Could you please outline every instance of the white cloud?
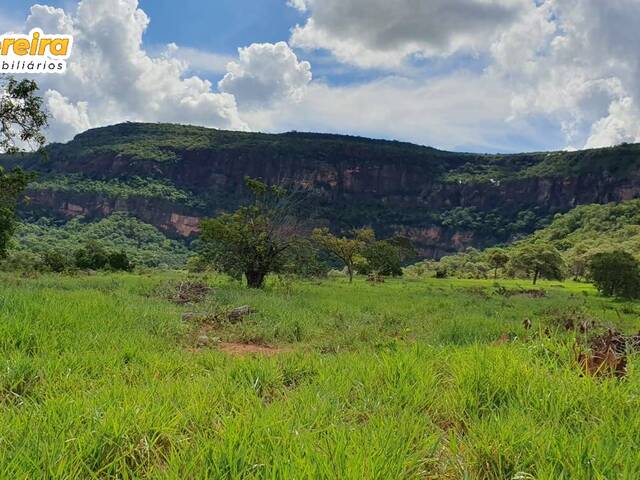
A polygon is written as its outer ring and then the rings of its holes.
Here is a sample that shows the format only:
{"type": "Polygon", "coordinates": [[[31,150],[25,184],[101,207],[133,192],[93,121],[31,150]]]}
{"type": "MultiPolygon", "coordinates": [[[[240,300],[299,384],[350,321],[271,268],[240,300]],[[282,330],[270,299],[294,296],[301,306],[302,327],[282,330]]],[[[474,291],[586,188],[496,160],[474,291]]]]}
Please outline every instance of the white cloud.
{"type": "Polygon", "coordinates": [[[288,0],[290,5],[309,16],[305,24],[294,29],[290,41],[293,47],[328,50],[342,63],[338,66],[347,80],[352,66],[389,68],[389,73],[360,72],[366,80],[345,86],[331,86],[324,81],[312,81],[311,65],[301,60],[286,42],[249,45],[233,58],[170,44],[159,54],[151,54],[142,48],[142,36],[150,21],[135,0],[81,0],[74,12],[35,4],[24,30],[35,26],[76,36],[67,75],[39,76],[53,118],[50,138],[61,141],[86,128],[122,121],[170,121],[236,129],[328,131],[397,138],[448,148],[512,150],[515,142],[551,148],[562,146],[601,146],[640,139],[640,0],[429,0],[288,0]],[[428,65],[448,62],[452,67],[437,74],[406,60],[413,57],[429,57],[428,65]],[[223,76],[217,86],[188,72],[204,72],[223,76]],[[464,70],[469,53],[484,69],[464,70]],[[546,132],[531,129],[531,124],[545,125],[546,132]]]}
{"type": "Polygon", "coordinates": [[[312,78],[311,65],[305,61],[300,61],[285,41],[274,44],[265,43],[261,44],[253,44],[248,47],[239,49],[239,61],[229,63],[227,67],[228,72],[218,84],[220,90],[234,95],[241,107],[256,108],[265,106],[274,101],[285,100],[298,101],[302,99],[306,88],[312,78]]]}
{"type": "Polygon", "coordinates": [[[495,62],[491,67],[492,73],[509,80],[514,116],[522,116],[542,114],[558,123],[565,133],[567,144],[577,144],[589,147],[615,144],[624,141],[640,141],[638,105],[640,90],[640,61],[638,55],[640,48],[640,2],[636,0],[619,0],[615,2],[603,2],[599,0],[547,0],[529,13],[523,20],[504,31],[491,48],[495,62]]]}
{"type": "Polygon", "coordinates": [[[288,0],[287,3],[290,6],[302,12],[306,12],[307,10],[306,1],[304,0],[288,0]]]}
{"type": "Polygon", "coordinates": [[[233,129],[247,129],[246,125],[240,118],[233,95],[213,92],[211,82],[195,76],[185,77],[186,62],[164,55],[152,57],[142,47],[142,36],[149,23],[149,18],[138,6],[137,0],[81,0],[75,12],[69,14],[61,9],[38,5],[33,6],[24,30],[37,26],[49,31],[74,34],[74,46],[67,73],[59,76],[47,75],[38,79],[46,93],[45,98],[52,117],[50,140],[66,140],[73,134],[86,128],[125,121],[160,121],[190,123],[233,129]]]}
{"type": "MultiPolygon", "coordinates": [[[[521,135],[516,126],[526,125],[529,119],[537,119],[556,126],[564,136],[565,145],[592,146],[608,145],[626,141],[640,141],[640,27],[640,0],[618,0],[614,2],[595,0],[438,0],[426,2],[407,0],[296,0],[288,3],[309,15],[305,24],[292,30],[291,44],[296,47],[329,50],[341,63],[363,67],[381,67],[412,76],[410,71],[402,68],[410,56],[438,59],[455,54],[477,54],[486,60],[486,67],[473,84],[473,93],[459,92],[471,102],[490,96],[499,87],[512,106],[504,119],[504,129],[513,136],[521,135]]],[[[426,102],[418,93],[428,88],[432,80],[422,77],[414,90],[405,92],[417,105],[426,102]]],[[[450,123],[457,108],[455,101],[441,120],[450,123]]],[[[492,119],[503,109],[487,104],[487,117],[492,119]]],[[[457,72],[452,72],[449,77],[440,77],[438,82],[456,84],[457,72]]],[[[389,131],[403,118],[390,117],[389,131]]],[[[343,90],[335,89],[336,101],[342,102],[343,90]]],[[[443,145],[452,143],[448,138],[436,143],[443,145]]],[[[384,105],[390,104],[387,98],[379,98],[384,105]]],[[[360,111],[350,115],[360,117],[360,111]]]]}
{"type": "Polygon", "coordinates": [[[525,136],[532,136],[525,125],[508,125],[505,120],[510,114],[509,98],[504,95],[503,85],[481,76],[467,72],[459,72],[454,75],[439,78],[426,82],[397,77],[389,77],[364,84],[336,87],[317,82],[313,83],[302,101],[293,108],[280,104],[244,115],[254,129],[273,131],[302,130],[342,133],[398,139],[451,149],[509,150],[509,145],[504,137],[505,129],[516,128],[525,136]]]}
{"type": "Polygon", "coordinates": [[[310,12],[310,17],[303,26],[297,26],[292,33],[291,42],[293,46],[308,49],[328,49],[341,61],[362,67],[397,67],[409,56],[447,55],[459,51],[478,51],[486,48],[497,31],[515,22],[524,12],[532,7],[532,0],[434,0],[426,1],[404,0],[296,0],[289,3],[301,10],[310,12]]]}
{"type": "Polygon", "coordinates": [[[167,57],[181,61],[190,71],[203,72],[215,74],[225,74],[227,71],[227,65],[235,60],[235,57],[213,53],[193,48],[179,46],[174,43],[169,43],[163,53],[167,57]]]}

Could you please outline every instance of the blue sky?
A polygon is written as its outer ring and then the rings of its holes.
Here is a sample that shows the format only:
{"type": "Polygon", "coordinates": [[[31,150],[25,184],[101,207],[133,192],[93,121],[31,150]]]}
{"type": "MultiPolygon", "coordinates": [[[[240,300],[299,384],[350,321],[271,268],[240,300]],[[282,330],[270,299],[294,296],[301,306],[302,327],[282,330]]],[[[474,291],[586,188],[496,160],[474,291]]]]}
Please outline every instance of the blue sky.
{"type": "Polygon", "coordinates": [[[33,0],[3,0],[0,10],[0,28],[23,29],[51,25],[74,32],[76,43],[65,78],[43,75],[38,78],[52,116],[51,139],[65,141],[83,129],[123,121],[170,121],[226,128],[278,132],[292,129],[354,134],[410,141],[442,148],[481,152],[533,151],[592,147],[640,140],[640,110],[638,106],[640,67],[632,60],[640,49],[640,1],[622,0],[612,3],[593,0],[424,0],[421,4],[411,0],[130,0],[67,0],[40,2],[54,8],[37,7],[28,21],[33,0]],[[108,33],[95,41],[94,31],[108,33]],[[98,68],[89,79],[87,71],[98,68]]]}

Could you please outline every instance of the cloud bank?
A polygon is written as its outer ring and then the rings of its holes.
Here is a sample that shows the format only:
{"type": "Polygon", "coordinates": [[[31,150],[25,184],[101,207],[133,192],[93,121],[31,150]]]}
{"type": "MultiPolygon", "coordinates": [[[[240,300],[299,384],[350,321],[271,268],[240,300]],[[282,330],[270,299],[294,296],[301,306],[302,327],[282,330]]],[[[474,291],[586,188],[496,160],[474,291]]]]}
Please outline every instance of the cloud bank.
{"type": "Polygon", "coordinates": [[[244,130],[248,126],[240,119],[234,96],[223,93],[214,93],[210,82],[196,76],[184,77],[186,67],[181,61],[168,57],[150,57],[142,47],[142,36],[149,23],[147,15],[139,8],[136,0],[82,0],[74,13],[68,14],[61,9],[38,5],[33,6],[26,23],[26,30],[36,26],[54,32],[74,34],[74,49],[67,74],[58,78],[43,77],[42,86],[46,91],[45,100],[53,119],[50,137],[54,139],[65,139],[86,128],[127,120],[136,121],[161,121],[191,123],[244,130]]]}
{"type": "Polygon", "coordinates": [[[292,129],[341,132],[407,140],[441,147],[492,151],[528,149],[596,147],[640,140],[640,0],[428,0],[287,0],[303,17],[299,25],[293,26],[287,41],[240,46],[236,57],[171,44],[149,53],[143,44],[143,35],[151,21],[135,0],[82,0],[70,11],[34,4],[23,30],[35,27],[76,36],[67,75],[39,77],[52,118],[49,139],[62,141],[87,128],[126,121],[178,122],[230,129],[280,131],[292,129]],[[308,58],[318,58],[320,52],[332,61],[331,69],[347,80],[338,82],[330,74],[314,79],[308,58]]]}

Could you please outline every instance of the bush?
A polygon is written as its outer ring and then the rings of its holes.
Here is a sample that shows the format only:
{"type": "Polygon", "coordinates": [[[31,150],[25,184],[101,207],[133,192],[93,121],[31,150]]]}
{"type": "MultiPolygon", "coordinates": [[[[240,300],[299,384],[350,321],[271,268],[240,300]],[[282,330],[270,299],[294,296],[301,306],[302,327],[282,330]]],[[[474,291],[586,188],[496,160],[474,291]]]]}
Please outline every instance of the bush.
{"type": "Polygon", "coordinates": [[[42,260],[44,265],[46,269],[52,272],[59,273],[66,271],[70,269],[74,266],[70,258],[62,252],[57,250],[45,252],[42,256],[42,260]]]}
{"type": "Polygon", "coordinates": [[[75,264],[79,269],[88,270],[100,270],[105,268],[109,263],[108,253],[99,245],[95,242],[89,242],[83,247],[75,252],[75,264]]]}
{"type": "Polygon", "coordinates": [[[593,282],[600,292],[606,296],[614,296],[624,298],[640,298],[640,264],[636,258],[628,252],[620,251],[614,251],[595,254],[591,259],[590,264],[590,275],[593,282]]]}
{"type": "Polygon", "coordinates": [[[116,271],[132,271],[133,265],[129,258],[128,254],[124,251],[116,252],[110,252],[96,242],[91,241],[87,243],[84,247],[75,252],[75,266],[80,269],[87,270],[97,270],[110,269],[116,271]]]}
{"type": "Polygon", "coordinates": [[[108,264],[111,269],[117,271],[130,271],[134,268],[126,252],[121,251],[119,252],[113,252],[108,254],[108,264]]]}

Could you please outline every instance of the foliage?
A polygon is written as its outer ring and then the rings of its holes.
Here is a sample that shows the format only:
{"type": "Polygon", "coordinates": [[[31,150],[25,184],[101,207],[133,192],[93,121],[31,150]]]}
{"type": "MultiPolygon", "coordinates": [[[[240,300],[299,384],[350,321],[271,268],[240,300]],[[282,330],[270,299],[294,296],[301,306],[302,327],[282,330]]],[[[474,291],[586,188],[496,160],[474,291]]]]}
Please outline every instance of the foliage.
{"type": "Polygon", "coordinates": [[[375,235],[372,229],[361,229],[355,232],[353,238],[339,237],[332,234],[328,228],[314,229],[313,238],[316,244],[343,263],[347,270],[349,282],[353,282],[353,277],[356,271],[356,263],[363,253],[366,246],[375,241],[375,235]]]}
{"type": "MultiPolygon", "coordinates": [[[[291,291],[278,288],[271,277],[264,291],[246,290],[225,277],[210,274],[199,278],[215,289],[215,294],[197,307],[198,311],[215,313],[248,304],[258,312],[237,325],[222,321],[209,335],[210,346],[194,346],[207,325],[181,320],[194,307],[177,305],[154,293],[167,281],[185,281],[184,274],[164,272],[147,275],[113,274],[73,277],[46,275],[26,280],[19,275],[0,274],[3,290],[0,306],[0,470],[5,478],[175,478],[410,479],[415,478],[544,479],[640,478],[640,453],[636,447],[640,421],[637,407],[640,359],[631,355],[628,376],[624,381],[580,376],[572,346],[582,334],[555,330],[555,320],[564,313],[577,311],[632,334],[638,331],[637,304],[600,297],[591,285],[567,282],[562,289],[544,282],[547,297],[534,299],[520,294],[507,298],[492,294],[494,280],[392,280],[373,286],[357,278],[347,289],[346,279],[292,282],[291,291]],[[228,341],[246,346],[267,345],[278,348],[270,356],[225,354],[228,341]],[[529,332],[521,324],[525,317],[535,321],[529,332]],[[504,332],[511,332],[510,340],[497,344],[504,332]],[[550,337],[540,331],[549,326],[550,337]],[[38,429],[29,428],[37,418],[38,429]]],[[[516,290],[521,281],[500,281],[505,288],[516,290]]]]}
{"type": "MultiPolygon", "coordinates": [[[[96,242],[110,252],[124,252],[132,263],[139,267],[164,268],[181,268],[185,263],[190,253],[187,247],[182,243],[168,238],[156,228],[122,212],[117,212],[101,220],[90,222],[78,218],[59,224],[51,220],[43,219],[34,222],[19,224],[16,233],[16,240],[10,249],[10,256],[16,257],[28,252],[45,259],[56,252],[64,252],[64,256],[71,257],[79,247],[90,242],[96,242]]],[[[73,265],[73,261],[69,258],[68,264],[73,265]]],[[[6,264],[5,269],[12,268],[6,264]]]]}
{"type": "Polygon", "coordinates": [[[513,271],[520,271],[525,273],[533,278],[533,283],[536,284],[539,278],[554,279],[560,280],[564,278],[564,273],[565,263],[560,253],[554,246],[549,243],[540,242],[531,244],[519,245],[512,251],[509,266],[513,271]]]}
{"type": "Polygon", "coordinates": [[[455,255],[445,256],[438,261],[428,260],[423,261],[405,268],[404,273],[411,277],[426,277],[446,278],[487,279],[492,268],[485,252],[472,248],[470,248],[455,255]]]}
{"type": "Polygon", "coordinates": [[[140,198],[159,199],[197,208],[203,208],[202,200],[197,199],[193,194],[177,188],[167,180],[160,180],[152,178],[143,178],[139,176],[134,176],[130,178],[99,180],[84,177],[80,175],[49,175],[40,177],[35,181],[29,184],[29,189],[34,191],[47,190],[84,194],[88,193],[98,195],[103,195],[113,198],[123,199],[132,198],[140,198]]]}
{"type": "Polygon", "coordinates": [[[16,211],[18,199],[31,177],[19,169],[15,169],[7,173],[0,166],[0,259],[6,255],[6,251],[10,238],[14,234],[16,225],[16,211]]]}
{"type": "Polygon", "coordinates": [[[255,179],[247,178],[246,185],[255,194],[255,200],[251,205],[240,208],[234,212],[201,222],[201,255],[218,269],[236,278],[240,278],[244,275],[250,288],[261,288],[268,274],[282,271],[290,251],[296,248],[300,241],[301,234],[299,221],[293,216],[292,198],[279,186],[269,186],[255,179]]]}
{"type": "Polygon", "coordinates": [[[640,263],[634,256],[627,252],[616,250],[618,251],[605,252],[597,253],[591,258],[589,266],[591,278],[598,289],[604,296],[613,296],[625,298],[640,298],[640,263]]]}
{"type": "Polygon", "coordinates": [[[504,269],[510,261],[510,255],[506,249],[498,248],[493,248],[486,251],[486,255],[487,261],[490,267],[494,269],[494,278],[497,278],[499,269],[504,269]]]}
{"type": "Polygon", "coordinates": [[[358,272],[367,274],[372,273],[383,276],[403,276],[402,264],[409,259],[415,257],[415,251],[408,239],[401,237],[395,237],[388,240],[376,240],[366,243],[361,253],[364,262],[357,268],[358,272]]]}
{"type": "Polygon", "coordinates": [[[47,116],[43,108],[43,100],[37,95],[38,87],[35,81],[24,79],[19,81],[12,77],[0,77],[0,153],[17,153],[22,145],[42,148],[45,142],[45,138],[41,131],[47,126],[47,116]]]}
{"type": "MultiPolygon", "coordinates": [[[[30,80],[17,81],[12,77],[0,76],[0,153],[17,153],[22,145],[34,145],[41,148],[46,140],[40,131],[47,126],[47,118],[42,108],[42,99],[36,95],[38,88],[36,83],[30,80]]],[[[20,195],[31,177],[17,168],[8,173],[0,166],[0,258],[5,256],[8,242],[14,232],[16,223],[15,218],[16,204],[20,195]]]]}
{"type": "Polygon", "coordinates": [[[100,270],[106,268],[109,263],[109,252],[96,241],[90,241],[84,246],[76,251],[74,255],[75,259],[75,264],[79,269],[96,270],[100,270]]]}

